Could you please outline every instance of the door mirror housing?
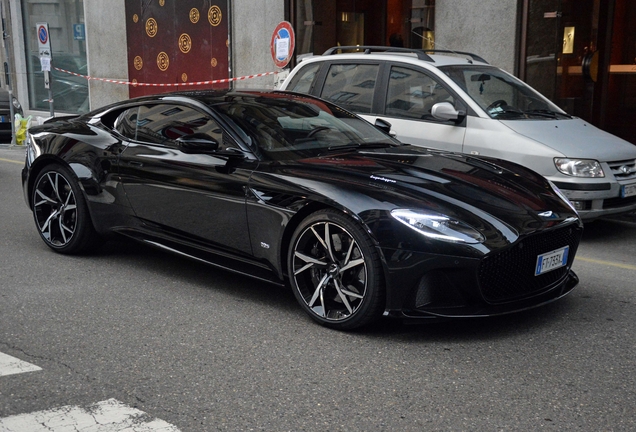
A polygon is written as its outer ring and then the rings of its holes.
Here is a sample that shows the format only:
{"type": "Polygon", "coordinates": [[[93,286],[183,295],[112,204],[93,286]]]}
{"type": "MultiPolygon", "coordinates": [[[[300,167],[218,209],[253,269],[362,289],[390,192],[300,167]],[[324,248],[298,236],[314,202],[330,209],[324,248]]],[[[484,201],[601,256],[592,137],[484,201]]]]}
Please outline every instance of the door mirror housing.
{"type": "Polygon", "coordinates": [[[387,121],[383,119],[379,118],[375,121],[374,125],[376,128],[390,135],[391,135],[391,130],[392,124],[387,121]]]}
{"type": "Polygon", "coordinates": [[[180,150],[181,150],[185,153],[194,154],[201,153],[206,154],[218,152],[219,146],[219,142],[213,138],[205,134],[199,133],[186,135],[179,137],[176,141],[180,150]]]}
{"type": "Polygon", "coordinates": [[[452,104],[448,102],[441,102],[434,105],[431,109],[431,114],[435,119],[445,121],[453,121],[457,123],[462,121],[466,115],[465,111],[460,111],[456,110],[452,104]]]}

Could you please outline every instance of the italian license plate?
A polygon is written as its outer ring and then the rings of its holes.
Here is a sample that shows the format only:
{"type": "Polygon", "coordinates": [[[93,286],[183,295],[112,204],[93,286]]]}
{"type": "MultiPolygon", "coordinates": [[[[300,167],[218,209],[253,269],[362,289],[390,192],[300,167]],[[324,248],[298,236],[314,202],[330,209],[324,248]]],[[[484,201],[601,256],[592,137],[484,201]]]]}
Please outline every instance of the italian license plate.
{"type": "Polygon", "coordinates": [[[566,265],[568,260],[569,246],[568,246],[549,252],[539,255],[538,254],[535,271],[535,276],[537,276],[562,267],[566,265]]]}
{"type": "Polygon", "coordinates": [[[633,185],[623,185],[621,189],[621,197],[626,198],[626,197],[635,196],[636,194],[636,184],[631,184],[633,185]]]}

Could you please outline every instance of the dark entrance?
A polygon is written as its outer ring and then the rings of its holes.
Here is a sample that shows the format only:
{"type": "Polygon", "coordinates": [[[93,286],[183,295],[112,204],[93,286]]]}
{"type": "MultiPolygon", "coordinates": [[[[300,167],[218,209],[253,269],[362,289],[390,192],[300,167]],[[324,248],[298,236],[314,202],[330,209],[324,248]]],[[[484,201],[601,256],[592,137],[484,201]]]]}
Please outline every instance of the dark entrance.
{"type": "Polygon", "coordinates": [[[636,22],[636,3],[632,0],[524,0],[522,14],[522,39],[520,61],[520,77],[555,102],[569,113],[578,116],[607,131],[636,144],[636,33],[630,30],[629,24],[636,22]]]}
{"type": "Polygon", "coordinates": [[[434,48],[434,16],[435,0],[292,0],[290,14],[296,33],[296,55],[310,54],[321,54],[329,48],[336,46],[374,45],[381,46],[400,46],[418,48],[434,48]]]}

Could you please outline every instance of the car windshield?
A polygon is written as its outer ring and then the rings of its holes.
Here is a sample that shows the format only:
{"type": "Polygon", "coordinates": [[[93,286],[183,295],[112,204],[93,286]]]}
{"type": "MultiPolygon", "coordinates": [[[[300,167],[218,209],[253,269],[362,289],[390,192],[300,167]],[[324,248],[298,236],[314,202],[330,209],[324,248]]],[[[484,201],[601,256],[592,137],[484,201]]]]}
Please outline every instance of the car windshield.
{"type": "Polygon", "coordinates": [[[362,119],[332,104],[307,97],[275,94],[257,97],[245,96],[235,96],[212,106],[215,110],[238,130],[243,137],[262,158],[272,160],[283,160],[313,157],[332,150],[350,148],[357,148],[400,145],[399,142],[362,119]]]}
{"type": "Polygon", "coordinates": [[[484,66],[457,65],[440,67],[440,69],[464,90],[490,117],[502,120],[547,119],[561,119],[570,117],[554,104],[548,101],[535,90],[523,82],[499,69],[494,67],[484,66]]]}

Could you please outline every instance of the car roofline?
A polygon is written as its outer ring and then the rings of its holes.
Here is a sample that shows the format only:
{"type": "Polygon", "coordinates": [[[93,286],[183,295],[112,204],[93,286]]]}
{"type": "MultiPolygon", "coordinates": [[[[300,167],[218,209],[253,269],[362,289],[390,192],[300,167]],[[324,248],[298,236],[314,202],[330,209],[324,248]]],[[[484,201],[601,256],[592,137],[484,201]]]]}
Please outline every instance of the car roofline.
{"type": "Polygon", "coordinates": [[[474,61],[485,64],[489,64],[485,59],[475,54],[463,51],[459,51],[438,49],[420,49],[386,46],[336,46],[328,49],[321,55],[326,56],[338,54],[343,54],[343,51],[350,51],[353,53],[369,54],[380,53],[403,54],[415,54],[419,60],[435,63],[435,58],[430,55],[441,54],[452,54],[458,57],[463,58],[470,63],[474,61]]]}

